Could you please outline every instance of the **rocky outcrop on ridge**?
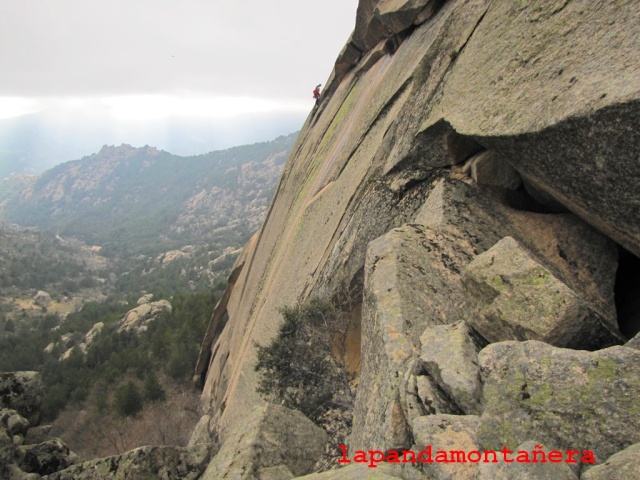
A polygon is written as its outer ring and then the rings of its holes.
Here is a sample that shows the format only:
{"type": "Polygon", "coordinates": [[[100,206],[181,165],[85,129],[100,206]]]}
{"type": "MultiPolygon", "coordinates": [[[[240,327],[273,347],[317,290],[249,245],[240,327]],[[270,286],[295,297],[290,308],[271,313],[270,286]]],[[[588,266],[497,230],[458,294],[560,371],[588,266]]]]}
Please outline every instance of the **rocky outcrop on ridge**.
{"type": "Polygon", "coordinates": [[[118,332],[127,331],[133,331],[138,334],[147,330],[148,324],[152,322],[163,312],[171,313],[172,309],[171,303],[166,300],[151,301],[153,296],[151,295],[145,295],[137,301],[138,306],[128,311],[122,319],[118,332]]]}
{"type": "Polygon", "coordinates": [[[52,342],[45,347],[44,351],[48,353],[52,353],[58,344],[62,344],[66,350],[59,356],[59,362],[68,359],[72,354],[75,349],[83,354],[87,353],[88,349],[98,335],[104,328],[104,322],[97,322],[92,327],[79,342],[76,342],[76,335],[69,333],[62,335],[59,342],[52,342]]]}
{"type": "Polygon", "coordinates": [[[148,146],[137,148],[124,144],[120,146],[105,146],[96,154],[59,165],[36,177],[26,176],[0,181],[0,218],[81,239],[91,245],[108,245],[116,239],[119,245],[128,245],[137,249],[141,244],[166,242],[167,250],[195,242],[222,243],[223,247],[236,246],[258,228],[264,219],[276,184],[297,134],[290,134],[271,141],[188,157],[177,156],[148,146]]]}
{"type": "MultiPolygon", "coordinates": [[[[578,0],[503,2],[494,0],[360,0],[354,32],[339,56],[318,108],[311,113],[293,149],[263,227],[245,247],[204,340],[196,373],[210,434],[224,446],[233,441],[235,429],[263,401],[256,392],[255,341],[264,344],[275,335],[281,320],[279,308],[317,296],[329,299],[351,293],[352,317],[360,333],[358,383],[349,450],[402,451],[429,442],[444,449],[501,448],[544,451],[555,456],[554,449],[590,450],[598,467],[586,458],[550,469],[508,464],[478,468],[391,466],[379,478],[516,478],[517,474],[563,479],[596,474],[596,468],[627,468],[635,453],[616,454],[640,441],[636,435],[640,414],[635,407],[637,349],[620,346],[640,330],[637,305],[640,244],[640,166],[639,162],[640,78],[640,7],[632,0],[597,2],[578,0]]],[[[371,472],[351,464],[340,478],[371,478],[371,472]]],[[[308,478],[336,478],[325,472],[308,478]]]]}

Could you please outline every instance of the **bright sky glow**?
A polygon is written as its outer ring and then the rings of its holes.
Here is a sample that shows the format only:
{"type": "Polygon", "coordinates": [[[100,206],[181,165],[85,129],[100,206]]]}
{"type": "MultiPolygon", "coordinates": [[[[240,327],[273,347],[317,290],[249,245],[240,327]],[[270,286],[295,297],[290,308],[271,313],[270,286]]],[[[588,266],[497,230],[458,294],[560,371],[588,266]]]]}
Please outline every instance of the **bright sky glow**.
{"type": "Polygon", "coordinates": [[[212,2],[197,0],[111,0],[107,2],[83,0],[0,0],[0,119],[55,107],[61,111],[84,110],[88,107],[108,107],[117,118],[154,119],[175,115],[218,118],[232,115],[309,109],[313,104],[310,92],[317,83],[324,83],[330,74],[336,57],[353,29],[358,0],[327,0],[321,4],[311,0],[279,0],[270,4],[260,0],[219,0],[212,2]]]}
{"type": "Polygon", "coordinates": [[[38,103],[35,99],[24,98],[22,97],[0,97],[0,119],[4,119],[22,115],[35,112],[39,110],[38,103]]]}
{"type": "Polygon", "coordinates": [[[161,119],[176,115],[177,116],[223,118],[255,113],[263,113],[285,111],[303,111],[308,110],[308,106],[303,103],[277,101],[243,97],[207,97],[187,98],[175,96],[159,95],[129,95],[104,98],[101,102],[111,110],[114,117],[126,120],[161,119]]]}
{"type": "Polygon", "coordinates": [[[75,159],[98,151],[102,145],[128,143],[134,146],[149,144],[180,155],[191,155],[275,138],[300,129],[314,105],[312,90],[319,83],[326,84],[338,55],[354,28],[358,0],[279,0],[271,3],[258,0],[0,0],[0,153],[6,152],[17,167],[39,157],[51,163],[75,159]]]}

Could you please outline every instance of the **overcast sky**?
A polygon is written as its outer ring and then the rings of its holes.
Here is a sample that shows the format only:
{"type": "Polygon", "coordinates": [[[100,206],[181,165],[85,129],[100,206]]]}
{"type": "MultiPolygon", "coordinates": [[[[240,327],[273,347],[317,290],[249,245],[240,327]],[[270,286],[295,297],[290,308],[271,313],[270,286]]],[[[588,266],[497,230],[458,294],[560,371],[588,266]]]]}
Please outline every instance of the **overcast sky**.
{"type": "Polygon", "coordinates": [[[237,110],[265,112],[274,109],[307,109],[312,105],[311,92],[317,83],[325,84],[337,56],[354,26],[357,0],[275,0],[270,2],[263,0],[0,0],[0,118],[52,106],[81,107],[101,105],[122,116],[161,116],[168,113],[206,115],[214,112],[230,114],[237,110]]]}

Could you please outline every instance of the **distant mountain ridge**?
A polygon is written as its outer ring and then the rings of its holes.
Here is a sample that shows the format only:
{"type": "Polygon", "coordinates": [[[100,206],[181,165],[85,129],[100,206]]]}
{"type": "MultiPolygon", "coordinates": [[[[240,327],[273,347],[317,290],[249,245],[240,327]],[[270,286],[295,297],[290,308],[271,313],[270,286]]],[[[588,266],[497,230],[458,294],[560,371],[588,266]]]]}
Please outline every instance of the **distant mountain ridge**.
{"type": "Polygon", "coordinates": [[[297,135],[295,133],[272,140],[191,157],[182,157],[148,146],[137,148],[124,144],[118,147],[106,145],[96,154],[59,165],[38,176],[13,176],[0,182],[0,218],[21,225],[51,230],[62,235],[78,237],[89,243],[134,252],[158,244],[164,248],[183,245],[197,240],[215,241],[223,237],[228,244],[244,241],[261,223],[272,196],[273,190],[297,135]]]}
{"type": "Polygon", "coordinates": [[[219,119],[177,116],[150,120],[142,122],[133,120],[129,121],[114,119],[111,111],[95,107],[90,114],[83,111],[54,109],[0,120],[0,179],[14,175],[38,175],[60,163],[80,158],[99,149],[101,145],[119,144],[123,143],[139,146],[148,144],[181,156],[189,156],[275,138],[283,132],[294,132],[304,121],[305,112],[287,112],[280,114],[259,114],[219,119]]]}

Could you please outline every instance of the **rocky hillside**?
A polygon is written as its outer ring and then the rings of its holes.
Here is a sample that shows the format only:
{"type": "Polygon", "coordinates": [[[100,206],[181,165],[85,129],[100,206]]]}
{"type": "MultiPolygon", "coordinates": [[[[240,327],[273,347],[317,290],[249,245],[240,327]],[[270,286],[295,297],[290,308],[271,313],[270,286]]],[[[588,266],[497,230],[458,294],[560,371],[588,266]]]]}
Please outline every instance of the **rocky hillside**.
{"type": "Polygon", "coordinates": [[[98,153],[79,160],[62,164],[37,177],[23,176],[7,178],[0,185],[0,216],[6,220],[23,225],[49,229],[66,236],[76,236],[91,244],[125,252],[150,251],[155,244],[157,252],[181,247],[194,241],[205,242],[226,239],[225,246],[238,245],[260,226],[273,193],[273,189],[296,136],[292,134],[269,142],[234,148],[193,157],[181,157],[150,147],[135,148],[128,145],[118,147],[106,146],[98,153]]]}
{"type": "Polygon", "coordinates": [[[100,255],[99,251],[90,248],[79,241],[0,222],[0,339],[4,330],[19,332],[22,327],[29,326],[31,320],[51,315],[65,316],[87,302],[101,300],[113,289],[113,283],[109,278],[107,270],[107,259],[100,255]]]}
{"type": "MultiPolygon", "coordinates": [[[[429,445],[435,450],[531,450],[533,446],[593,453],[577,462],[552,464],[550,478],[623,478],[598,471],[631,462],[640,437],[640,416],[633,400],[640,394],[637,350],[624,343],[640,330],[637,299],[640,244],[640,138],[637,128],[640,112],[640,7],[633,1],[539,0],[512,2],[493,0],[402,1],[360,0],[355,31],[339,57],[318,109],[310,115],[289,159],[264,226],[246,246],[205,338],[197,371],[203,388],[204,428],[230,452],[237,451],[241,425],[254,414],[270,422],[257,391],[256,346],[276,336],[281,306],[298,304],[313,296],[328,299],[349,291],[360,342],[349,346],[360,362],[352,429],[347,445],[350,459],[357,450],[386,452],[419,451],[429,445]]],[[[388,465],[385,478],[519,478],[535,465],[467,464],[388,465]]],[[[277,467],[264,459],[280,457],[278,479],[301,475],[278,446],[268,455],[216,456],[203,478],[223,478],[222,472],[253,472],[237,478],[264,478],[277,467]]],[[[317,475],[309,478],[378,478],[364,472],[317,475]]]]}

